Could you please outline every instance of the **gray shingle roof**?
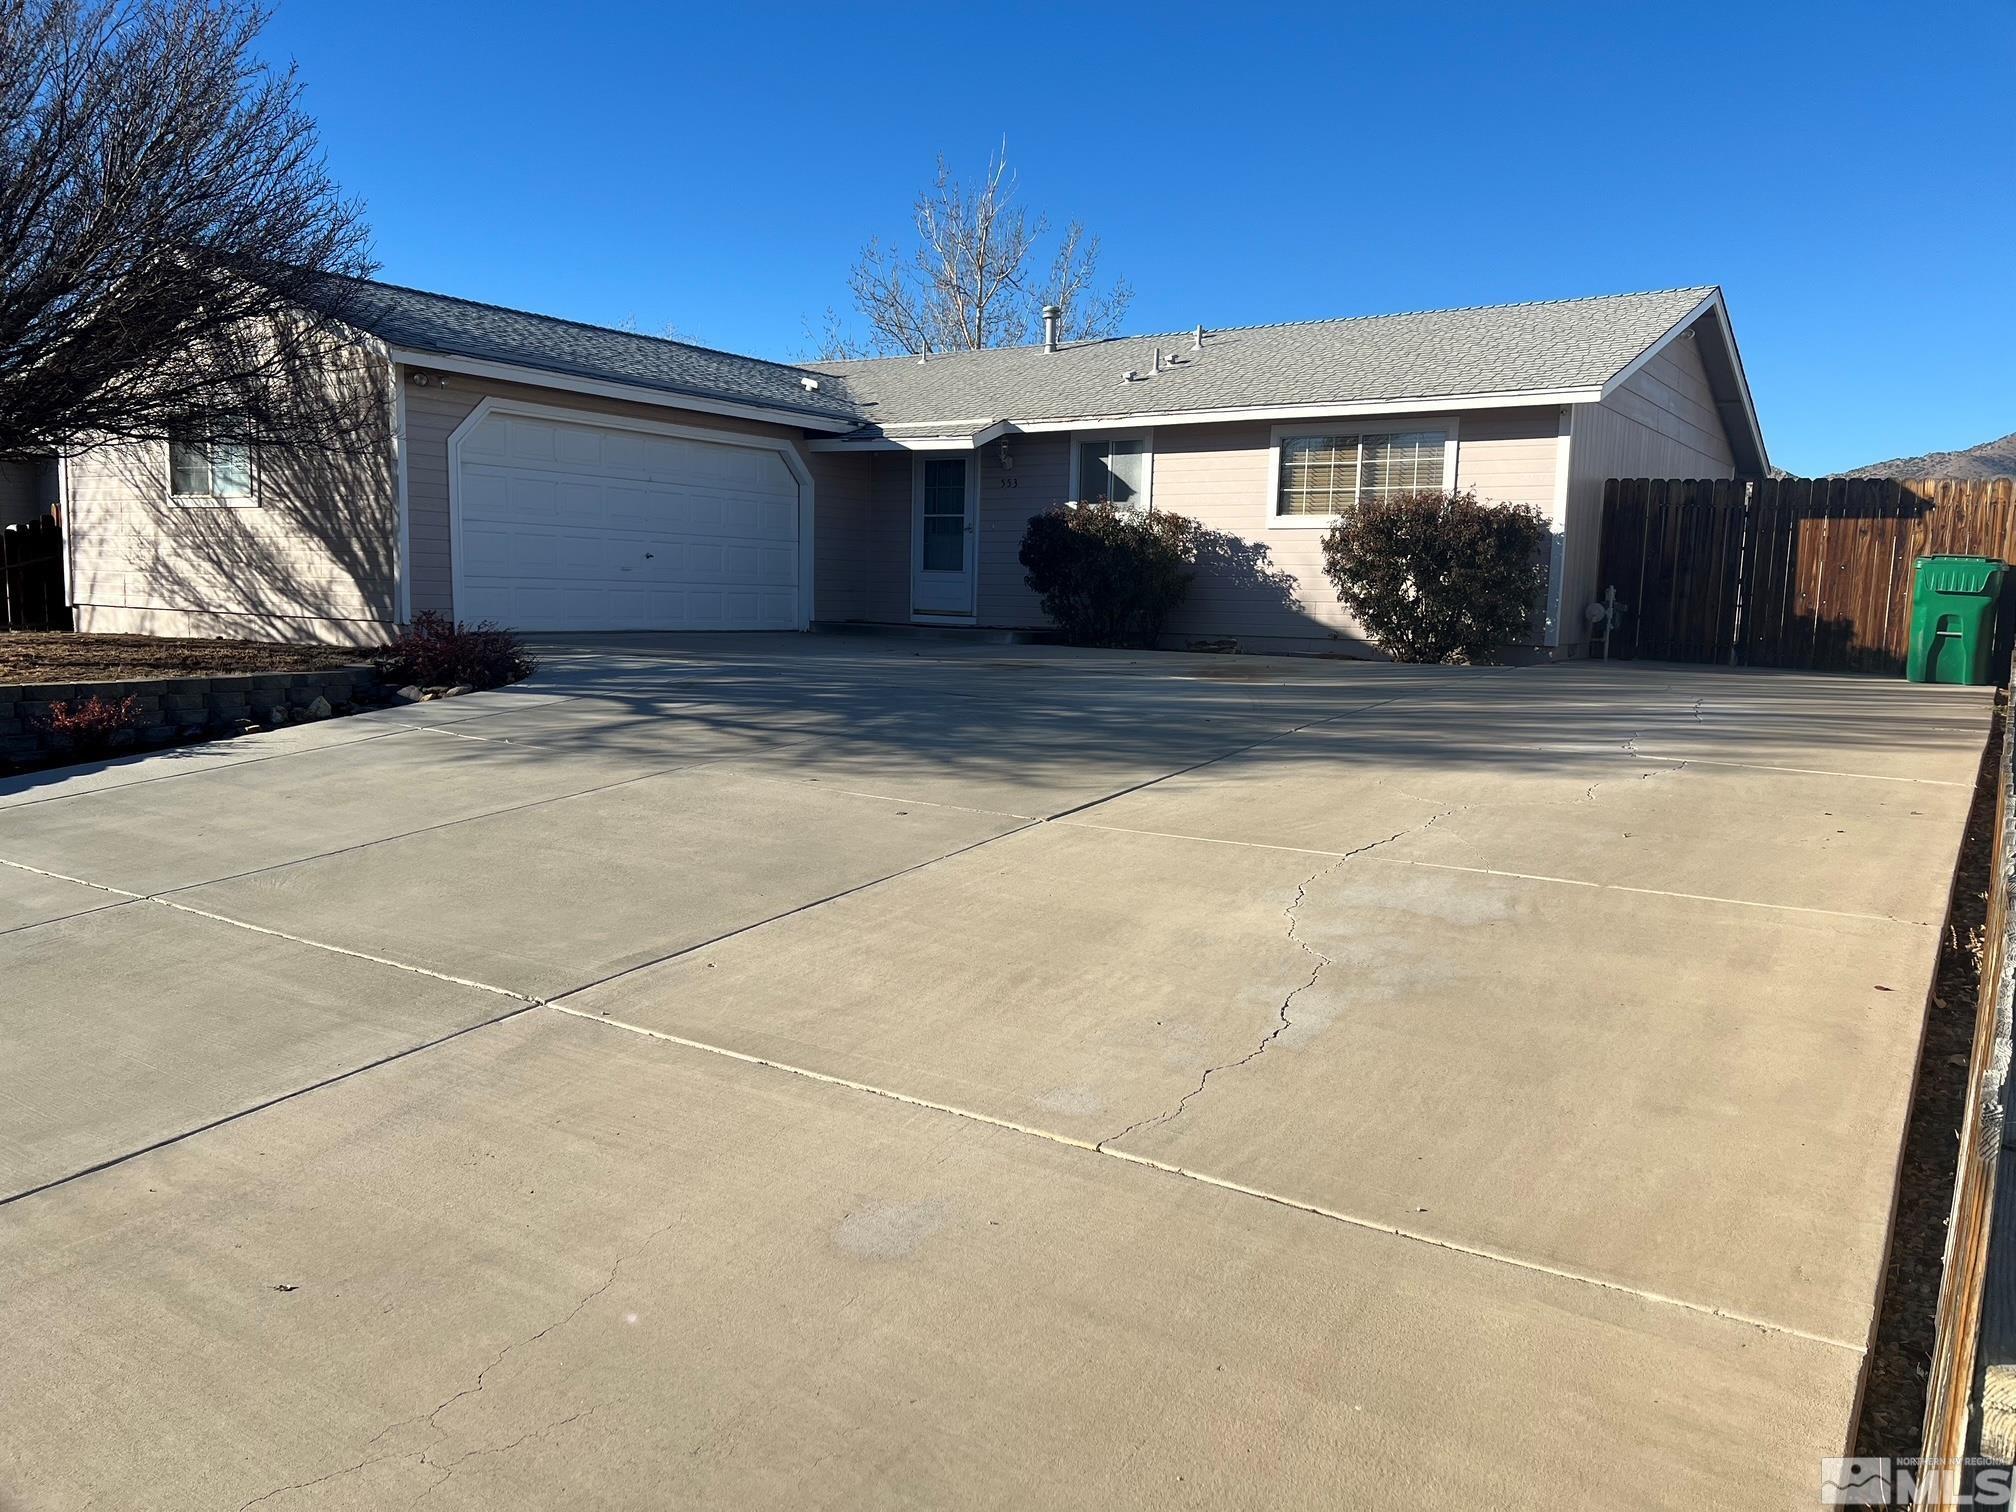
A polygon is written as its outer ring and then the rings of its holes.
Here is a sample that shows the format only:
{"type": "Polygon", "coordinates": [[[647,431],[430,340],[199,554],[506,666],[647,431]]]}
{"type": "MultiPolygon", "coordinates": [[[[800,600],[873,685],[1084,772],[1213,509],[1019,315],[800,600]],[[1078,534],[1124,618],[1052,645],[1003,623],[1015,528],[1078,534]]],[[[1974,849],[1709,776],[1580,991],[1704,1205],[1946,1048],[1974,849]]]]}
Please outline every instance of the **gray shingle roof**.
{"type": "Polygon", "coordinates": [[[1646,293],[1209,330],[1199,351],[1187,332],[1071,343],[1050,354],[1035,346],[936,355],[790,365],[373,281],[341,283],[344,318],[395,346],[764,407],[806,416],[808,423],[853,421],[867,434],[899,436],[969,435],[997,421],[1108,419],[1183,411],[1520,394],[1598,387],[1664,335],[1714,290],[1705,286],[1646,293]],[[821,389],[807,392],[807,377],[818,377],[821,389]],[[1158,349],[1167,365],[1155,372],[1158,349]]]}
{"type": "Polygon", "coordinates": [[[1203,350],[1193,351],[1190,332],[1071,343],[1050,354],[1035,346],[936,356],[921,364],[913,356],[806,365],[838,379],[876,427],[970,432],[998,420],[1114,418],[1172,412],[1300,404],[1528,393],[1597,387],[1641,354],[1714,291],[1706,286],[1645,293],[1206,331],[1203,350]],[[1176,364],[1154,373],[1156,349],[1176,364]],[[1142,375],[1131,383],[1121,377],[1128,369],[1142,375]]]}
{"type": "Polygon", "coordinates": [[[806,392],[801,380],[811,375],[805,369],[650,336],[570,321],[378,282],[343,281],[340,295],[346,320],[395,346],[510,364],[693,396],[726,399],[804,414],[815,419],[857,419],[861,413],[824,378],[821,392],[806,392]]]}

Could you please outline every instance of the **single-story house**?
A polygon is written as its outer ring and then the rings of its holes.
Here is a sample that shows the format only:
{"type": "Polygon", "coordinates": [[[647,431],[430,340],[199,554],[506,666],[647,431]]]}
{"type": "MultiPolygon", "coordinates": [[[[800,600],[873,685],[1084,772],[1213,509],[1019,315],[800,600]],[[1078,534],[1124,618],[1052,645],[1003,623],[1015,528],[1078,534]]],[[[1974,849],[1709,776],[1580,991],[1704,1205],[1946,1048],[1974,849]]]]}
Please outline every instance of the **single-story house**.
{"type": "Polygon", "coordinates": [[[1721,291],[1716,287],[1085,341],[886,359],[785,364],[374,282],[354,301],[359,357],[383,392],[383,452],[335,458],[207,446],[201,437],[83,452],[64,465],[71,593],[80,630],[378,641],[424,609],[536,631],[795,629],[826,621],[1028,628],[1044,622],[1016,556],[1027,518],[1058,501],[1096,497],[1195,516],[1212,532],[1197,584],[1171,630],[1173,644],[1226,637],[1260,651],[1342,649],[1358,632],[1321,573],[1320,532],[1337,511],[1372,493],[1435,485],[1538,506],[1554,525],[1552,583],[1533,641],[1539,654],[1579,655],[1590,639],[1582,611],[1595,596],[1601,489],[1607,476],[1761,477],[1768,460],[1721,291]]]}

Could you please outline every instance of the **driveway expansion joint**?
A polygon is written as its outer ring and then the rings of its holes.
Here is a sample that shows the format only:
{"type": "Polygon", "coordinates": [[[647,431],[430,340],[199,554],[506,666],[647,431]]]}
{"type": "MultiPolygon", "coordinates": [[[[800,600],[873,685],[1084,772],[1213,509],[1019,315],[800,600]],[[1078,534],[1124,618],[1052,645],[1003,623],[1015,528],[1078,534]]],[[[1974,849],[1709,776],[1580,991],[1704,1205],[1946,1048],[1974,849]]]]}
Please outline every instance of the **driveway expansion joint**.
{"type": "Polygon", "coordinates": [[[1096,1156],[1112,1159],[1337,1223],[1629,1297],[1651,1305],[1669,1307],[1769,1334],[1791,1337],[1861,1356],[1868,1346],[1701,1302],[1674,1296],[1383,1221],[1349,1213],[1116,1147],[1110,1139],[1096,1143],[1055,1131],[614,1018],[604,1013],[584,1011],[557,1001],[542,1005],[549,1011],[660,1042],[973,1122],[1096,1156]]]}

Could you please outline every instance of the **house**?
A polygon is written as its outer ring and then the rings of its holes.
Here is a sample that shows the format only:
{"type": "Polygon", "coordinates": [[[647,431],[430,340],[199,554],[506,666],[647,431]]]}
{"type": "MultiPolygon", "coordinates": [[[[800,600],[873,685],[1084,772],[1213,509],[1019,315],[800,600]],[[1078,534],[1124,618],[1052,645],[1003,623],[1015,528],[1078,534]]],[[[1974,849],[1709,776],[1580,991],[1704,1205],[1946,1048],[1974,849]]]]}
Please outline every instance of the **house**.
{"type": "Polygon", "coordinates": [[[1231,637],[1250,650],[1337,650],[1359,642],[1320,569],[1320,534],[1335,512],[1370,492],[1439,485],[1538,506],[1554,525],[1551,588],[1533,634],[1538,655],[1578,655],[1589,643],[1583,607],[1595,597],[1601,490],[1606,476],[1762,476],[1768,461],[1721,292],[1716,287],[1020,347],[916,357],[786,365],[375,282],[354,290],[358,361],[382,399],[383,450],[343,457],[208,447],[201,437],[88,451],[65,465],[71,593],[80,630],[378,641],[423,609],[532,630],[795,629],[826,621],[1026,628],[1044,622],[1016,556],[1028,516],[1062,500],[1093,496],[1195,516],[1212,532],[1197,583],[1171,630],[1172,643],[1231,637]]]}

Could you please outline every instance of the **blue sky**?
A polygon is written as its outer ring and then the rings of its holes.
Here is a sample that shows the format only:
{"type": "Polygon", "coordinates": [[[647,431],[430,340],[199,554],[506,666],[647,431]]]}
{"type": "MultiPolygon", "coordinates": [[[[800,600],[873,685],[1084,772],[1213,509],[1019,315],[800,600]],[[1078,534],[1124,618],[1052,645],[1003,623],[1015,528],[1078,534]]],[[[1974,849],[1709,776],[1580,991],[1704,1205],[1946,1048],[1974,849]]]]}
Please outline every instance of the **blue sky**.
{"type": "Polygon", "coordinates": [[[1005,135],[1029,205],[1086,222],[1137,291],[1129,329],[1156,331],[1721,282],[1726,290],[1775,463],[1802,474],[1971,444],[2016,430],[2016,204],[2007,98],[2016,52],[2016,0],[1889,3],[1516,4],[1067,7],[633,5],[282,0],[265,44],[300,64],[333,171],[367,205],[386,279],[584,320],[679,330],[711,345],[786,359],[806,354],[806,321],[845,303],[845,271],[868,236],[898,234],[939,150],[973,170],[1005,135]]]}

